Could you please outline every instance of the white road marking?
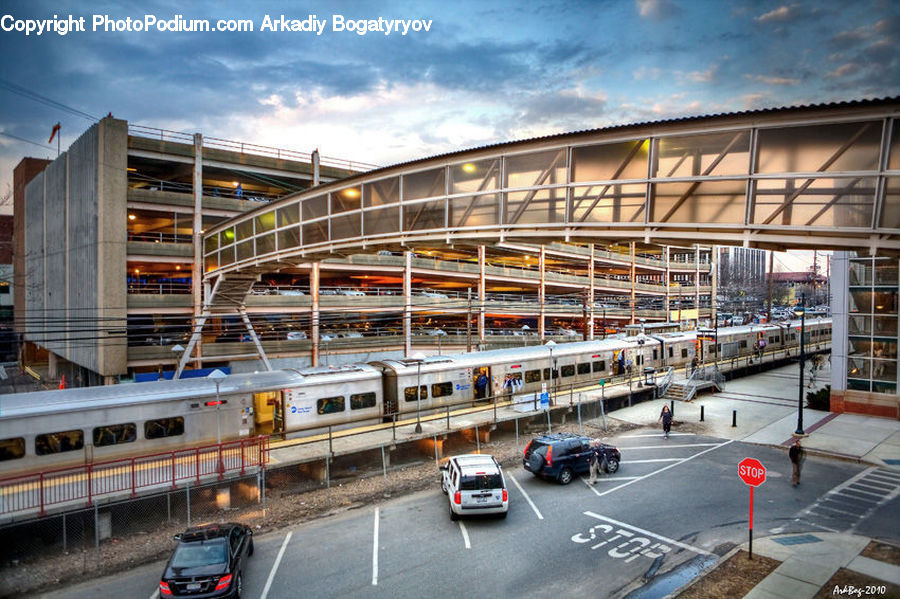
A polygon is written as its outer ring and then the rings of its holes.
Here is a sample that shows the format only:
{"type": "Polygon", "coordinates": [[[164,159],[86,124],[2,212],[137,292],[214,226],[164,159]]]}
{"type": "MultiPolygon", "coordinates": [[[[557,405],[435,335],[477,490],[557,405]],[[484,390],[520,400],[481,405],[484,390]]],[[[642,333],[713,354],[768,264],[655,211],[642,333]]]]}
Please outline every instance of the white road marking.
{"type": "MultiPolygon", "coordinates": [[[[618,438],[657,438],[662,436],[662,433],[654,433],[650,434],[623,435],[618,438]]],[[[697,436],[692,433],[670,433],[669,437],[680,436],[697,436]]]]}
{"type": "Polygon", "coordinates": [[[630,460],[621,462],[621,464],[633,464],[642,463],[665,462],[670,462],[679,461],[683,458],[661,458],[657,459],[632,460],[630,460]]]}
{"type": "Polygon", "coordinates": [[[267,599],[267,596],[270,589],[276,573],[282,559],[287,546],[292,536],[292,531],[287,533],[269,575],[260,598],[261,599],[267,599]]]}
{"type": "Polygon", "coordinates": [[[377,587],[378,569],[378,549],[379,527],[379,509],[377,506],[374,513],[374,524],[373,547],[373,564],[372,585],[377,587]]]}
{"type": "Polygon", "coordinates": [[[458,521],[459,526],[463,536],[466,550],[471,548],[470,540],[467,531],[466,527],[462,521],[458,521]]]}
{"type": "Polygon", "coordinates": [[[523,495],[528,503],[531,507],[539,519],[543,521],[543,516],[531,499],[512,474],[510,474],[509,477],[523,495]]]}
{"type": "Polygon", "coordinates": [[[590,487],[593,492],[599,497],[609,494],[634,483],[645,479],[660,473],[716,449],[732,443],[735,440],[730,440],[721,443],[683,459],[642,476],[637,477],[613,488],[602,492],[598,491],[595,487],[590,487]]]}
{"type": "Polygon", "coordinates": [[[665,444],[645,446],[637,446],[635,447],[625,446],[620,449],[629,450],[659,449],[687,448],[719,446],[719,443],[696,443],[694,444],[665,444]]]}
{"type": "Polygon", "coordinates": [[[646,530],[588,511],[584,512],[584,514],[594,518],[606,521],[620,527],[624,527],[644,535],[653,537],[668,544],[683,548],[702,555],[713,556],[714,554],[705,550],[692,546],[670,538],[650,532],[646,530]]]}
{"type": "Polygon", "coordinates": [[[158,599],[160,591],[158,585],[157,588],[154,592],[149,598],[150,599],[158,599]]]}

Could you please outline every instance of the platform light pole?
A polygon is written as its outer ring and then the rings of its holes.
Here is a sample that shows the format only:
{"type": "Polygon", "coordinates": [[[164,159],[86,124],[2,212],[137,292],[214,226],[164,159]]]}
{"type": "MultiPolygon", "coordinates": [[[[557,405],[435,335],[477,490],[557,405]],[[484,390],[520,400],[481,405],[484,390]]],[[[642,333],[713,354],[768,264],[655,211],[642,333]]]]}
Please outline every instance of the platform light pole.
{"type": "Polygon", "coordinates": [[[556,344],[554,340],[549,340],[545,345],[549,350],[549,381],[548,396],[550,405],[552,405],[553,389],[553,373],[554,367],[553,354],[553,348],[556,344]]]}
{"type": "Polygon", "coordinates": [[[216,410],[217,432],[217,444],[221,445],[220,407],[221,402],[220,399],[220,385],[223,379],[228,376],[220,369],[215,369],[209,374],[207,378],[212,379],[216,387],[216,410]]]}
{"type": "Polygon", "coordinates": [[[801,322],[799,346],[799,354],[800,358],[799,363],[800,367],[799,384],[798,411],[798,424],[794,435],[805,435],[803,427],[803,410],[804,378],[805,357],[804,346],[805,322],[805,293],[801,293],[801,298],[799,306],[794,308],[794,313],[801,317],[801,322]]]}

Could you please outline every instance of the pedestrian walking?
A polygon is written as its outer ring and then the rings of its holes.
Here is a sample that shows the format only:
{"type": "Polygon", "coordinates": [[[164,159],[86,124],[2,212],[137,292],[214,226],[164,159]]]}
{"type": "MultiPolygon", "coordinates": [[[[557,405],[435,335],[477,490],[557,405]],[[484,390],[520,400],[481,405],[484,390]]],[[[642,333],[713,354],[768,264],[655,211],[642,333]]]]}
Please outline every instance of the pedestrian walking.
{"type": "Polygon", "coordinates": [[[672,414],[669,409],[668,405],[663,405],[660,416],[658,420],[662,421],[665,438],[668,438],[671,427],[672,421],[672,414]]]}
{"type": "Polygon", "coordinates": [[[589,481],[589,485],[595,485],[597,479],[600,471],[600,462],[599,455],[600,451],[596,446],[592,446],[590,454],[588,457],[590,474],[589,481]]]}
{"type": "Polygon", "coordinates": [[[792,464],[792,486],[796,486],[799,485],[802,465],[805,458],[805,450],[801,447],[799,438],[796,438],[794,444],[789,451],[789,457],[792,464]]]}

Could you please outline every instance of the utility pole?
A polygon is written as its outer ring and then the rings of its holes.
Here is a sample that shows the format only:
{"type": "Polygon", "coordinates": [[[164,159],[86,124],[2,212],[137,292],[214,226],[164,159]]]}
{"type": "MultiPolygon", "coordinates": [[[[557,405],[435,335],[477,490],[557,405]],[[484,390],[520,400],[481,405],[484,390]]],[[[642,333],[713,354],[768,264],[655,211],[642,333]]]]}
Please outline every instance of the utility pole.
{"type": "Polygon", "coordinates": [[[772,318],[771,315],[771,311],[773,291],[773,281],[774,277],[773,272],[774,252],[770,250],[769,255],[768,282],[767,316],[767,322],[771,323],[772,318]]]}

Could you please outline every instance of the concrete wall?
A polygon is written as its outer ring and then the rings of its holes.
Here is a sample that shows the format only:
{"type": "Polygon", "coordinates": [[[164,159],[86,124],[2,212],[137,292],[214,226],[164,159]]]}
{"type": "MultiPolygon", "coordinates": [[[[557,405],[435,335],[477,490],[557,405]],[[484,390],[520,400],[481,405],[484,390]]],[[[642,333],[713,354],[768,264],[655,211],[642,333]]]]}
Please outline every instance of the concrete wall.
{"type": "Polygon", "coordinates": [[[108,331],[124,330],[126,303],[125,259],[126,229],[126,180],[127,125],[125,121],[106,118],[89,129],[25,188],[25,294],[27,315],[26,338],[43,346],[64,359],[106,376],[126,373],[125,341],[112,339],[108,331]]]}

